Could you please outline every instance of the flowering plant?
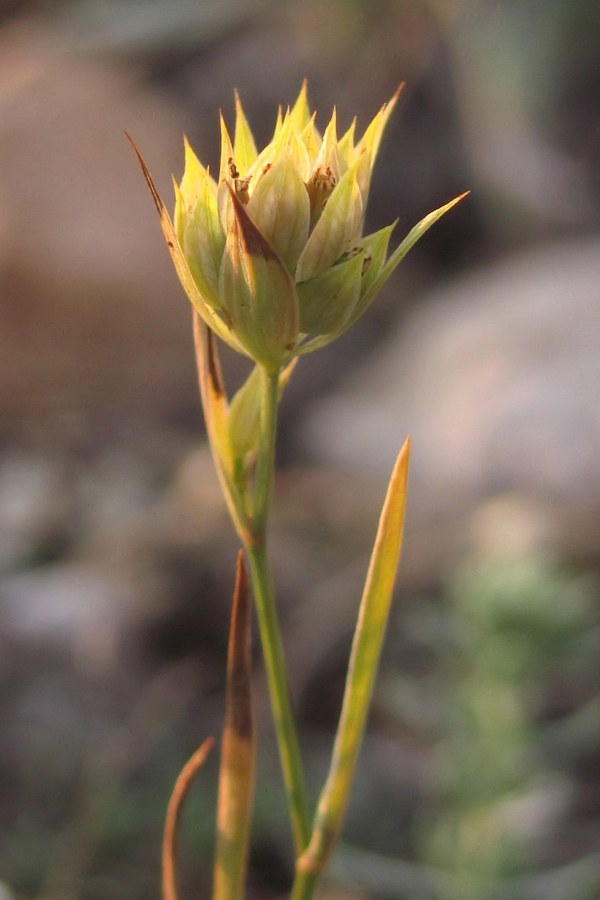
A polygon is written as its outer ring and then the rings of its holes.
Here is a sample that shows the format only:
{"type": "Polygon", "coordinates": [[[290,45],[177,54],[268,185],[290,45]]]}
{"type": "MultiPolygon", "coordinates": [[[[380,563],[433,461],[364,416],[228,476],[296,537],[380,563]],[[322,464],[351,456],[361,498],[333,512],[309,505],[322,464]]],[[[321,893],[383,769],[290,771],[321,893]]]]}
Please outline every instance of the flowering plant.
{"type": "MultiPolygon", "coordinates": [[[[272,141],[258,152],[238,95],[233,141],[221,116],[221,160],[216,181],[185,140],[185,170],[180,185],[175,184],[175,218],[170,218],[141,156],[136,152],[153,196],[176,271],[194,309],[194,328],[201,394],[210,445],[223,492],[247,561],[256,609],[294,841],[296,864],[291,900],[311,899],[340,831],[364,728],[389,610],[402,536],[410,442],[401,449],[388,487],[359,610],[343,703],[329,773],[311,820],[289,689],[268,553],[267,528],[272,483],[278,405],[297,358],[327,344],[347,330],[364,313],[411,247],[463,194],[426,216],[388,256],[393,224],[363,236],[363,226],[372,170],[387,122],[400,92],[379,110],[360,139],[355,140],[356,122],[338,140],[335,110],[321,136],[309,108],[305,83],[292,107],[278,114],[272,141]],[[253,369],[230,402],[223,385],[215,336],[253,361],[253,369]]],[[[213,900],[239,900],[243,896],[253,790],[255,745],[250,682],[248,592],[244,559],[240,554],[231,629],[225,725],[222,742],[213,900]]],[[[164,893],[167,900],[176,898],[172,846],[178,804],[196,768],[204,758],[206,747],[185,766],[169,807],[163,857],[164,893]]]]}

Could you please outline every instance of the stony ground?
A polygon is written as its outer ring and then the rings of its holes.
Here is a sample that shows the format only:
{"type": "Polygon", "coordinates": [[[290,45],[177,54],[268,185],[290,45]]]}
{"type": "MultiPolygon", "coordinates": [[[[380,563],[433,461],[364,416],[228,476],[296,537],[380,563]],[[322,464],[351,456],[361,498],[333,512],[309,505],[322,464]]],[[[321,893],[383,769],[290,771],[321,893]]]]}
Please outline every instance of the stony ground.
{"type": "MultiPolygon", "coordinates": [[[[414,256],[361,328],[300,366],[283,406],[273,551],[294,692],[315,794],[326,767],[358,597],[389,466],[407,430],[415,440],[408,532],[396,607],[346,838],[362,852],[343,847],[328,898],[455,897],[438,875],[452,869],[436,835],[452,819],[471,834],[473,809],[461,766],[477,749],[471,771],[487,771],[486,720],[466,731],[461,714],[483,684],[485,706],[516,710],[510,752],[505,784],[492,776],[475,833],[495,833],[486,865],[512,900],[596,900],[599,890],[598,565],[600,551],[598,222],[592,137],[572,156],[569,141],[546,143],[512,107],[504,140],[489,111],[483,145],[472,139],[482,97],[465,96],[440,23],[416,9],[406,19],[392,2],[367,34],[384,61],[373,76],[368,54],[359,55],[340,102],[347,117],[356,96],[365,116],[407,75],[415,85],[384,150],[370,214],[377,227],[399,214],[404,231],[429,208],[472,183],[488,186],[414,256]],[[505,658],[523,665],[490,674],[490,633],[507,639],[505,658]],[[506,835],[526,850],[520,867],[501,860],[506,835]],[[455,71],[455,109],[444,94],[455,71]],[[540,171],[553,189],[539,192],[540,171]]],[[[206,157],[216,153],[216,110],[236,82],[259,117],[273,108],[275,88],[292,97],[304,71],[314,72],[316,94],[328,111],[362,22],[311,4],[320,37],[295,2],[283,14],[213,25],[197,51],[169,51],[169,42],[121,47],[109,27],[93,49],[83,12],[58,29],[39,17],[7,20],[0,30],[0,703],[0,882],[19,900],[133,900],[157,896],[162,819],[172,779],[200,740],[220,730],[227,619],[236,548],[204,443],[194,375],[188,310],[166,260],[152,207],[122,133],[132,132],[166,197],[170,195],[169,173],[181,170],[180,133],[186,129],[206,157]],[[257,64],[271,49],[281,81],[257,64]]],[[[290,869],[289,845],[258,651],[256,677],[262,755],[252,865],[252,897],[284,896],[290,869]]],[[[185,822],[181,869],[190,897],[208,895],[216,764],[213,760],[199,782],[185,822]]],[[[239,361],[226,357],[229,384],[243,375],[239,361]]]]}

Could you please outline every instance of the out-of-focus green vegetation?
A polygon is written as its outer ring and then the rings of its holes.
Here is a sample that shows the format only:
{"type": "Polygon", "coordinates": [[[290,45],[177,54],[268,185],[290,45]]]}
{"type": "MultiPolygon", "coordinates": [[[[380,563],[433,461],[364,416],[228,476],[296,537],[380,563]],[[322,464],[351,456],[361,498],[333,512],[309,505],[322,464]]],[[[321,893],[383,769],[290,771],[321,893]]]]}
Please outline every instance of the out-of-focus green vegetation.
{"type": "Polygon", "coordinates": [[[578,862],[566,861],[562,844],[579,839],[568,834],[585,785],[578,783],[583,767],[591,778],[600,735],[600,625],[595,607],[596,587],[588,578],[567,574],[555,563],[540,559],[465,564],[442,600],[416,602],[398,627],[404,631],[408,665],[387,676],[380,695],[382,707],[408,740],[420,743],[426,758],[420,796],[414,809],[412,855],[400,860],[345,848],[339,855],[336,875],[349,884],[356,881],[377,897],[429,900],[595,900],[600,889],[600,858],[592,833],[582,840],[578,862]]]}
{"type": "MultiPolygon", "coordinates": [[[[568,736],[589,704],[598,713],[598,697],[590,698],[590,683],[597,682],[600,630],[593,608],[592,586],[585,579],[569,577],[556,568],[538,561],[466,567],[453,586],[449,626],[455,638],[438,673],[448,670],[443,728],[432,768],[439,799],[424,831],[424,853],[450,877],[441,895],[449,900],[485,900],[500,894],[519,900],[536,894],[535,877],[530,890],[522,876],[542,863],[553,868],[553,857],[540,852],[540,832],[546,830],[550,840],[561,814],[574,799],[574,785],[569,783],[569,760],[557,758],[553,730],[568,736]],[[511,880],[522,878],[511,889],[511,880]]],[[[591,899],[600,886],[600,861],[589,846],[590,870],[569,885],[572,896],[591,899]],[[595,871],[594,883],[587,883],[595,871]]],[[[600,736],[600,719],[573,751],[584,755],[600,736]]]]}

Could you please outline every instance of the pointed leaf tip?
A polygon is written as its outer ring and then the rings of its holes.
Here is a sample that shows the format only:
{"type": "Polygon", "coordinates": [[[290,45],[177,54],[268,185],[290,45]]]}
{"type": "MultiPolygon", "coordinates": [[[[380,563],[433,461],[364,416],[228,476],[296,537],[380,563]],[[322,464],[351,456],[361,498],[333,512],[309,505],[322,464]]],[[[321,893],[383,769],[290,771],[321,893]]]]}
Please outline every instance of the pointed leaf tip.
{"type": "Polygon", "coordinates": [[[161,217],[165,207],[159,195],[149,170],[143,158],[132,137],[125,131],[124,133],[134,153],[137,158],[149,188],[158,212],[161,217]]]}
{"type": "Polygon", "coordinates": [[[177,845],[177,833],[181,809],[195,776],[204,763],[214,744],[214,739],[209,736],[195,752],[182,769],[178,777],[168,804],[163,836],[162,855],[162,878],[163,900],[178,900],[175,869],[175,860],[177,845]]]}
{"type": "Polygon", "coordinates": [[[266,260],[274,260],[281,265],[279,258],[270,244],[253,223],[244,207],[231,187],[227,185],[233,206],[234,220],[240,242],[244,249],[250,256],[261,257],[266,260]]]}
{"type": "Polygon", "coordinates": [[[249,170],[257,158],[257,151],[254,139],[244,111],[242,102],[237,88],[234,92],[236,117],[235,124],[233,148],[235,164],[242,176],[246,176],[249,170]]]}
{"type": "Polygon", "coordinates": [[[387,489],[360,606],[351,652],[342,707],[329,772],[319,799],[313,830],[309,844],[297,864],[300,870],[320,873],[328,859],[341,828],[349,796],[356,763],[364,731],[390,609],[396,573],[402,542],[410,445],[410,438],[407,438],[398,454],[387,489]]]}
{"type": "Polygon", "coordinates": [[[251,740],[253,736],[253,722],[251,684],[251,624],[248,579],[242,550],[237,556],[236,577],[232,609],[228,655],[227,676],[227,695],[226,726],[238,740],[251,740]]]}
{"type": "Polygon", "coordinates": [[[452,208],[456,205],[461,201],[471,194],[471,189],[465,191],[458,195],[450,201],[443,207],[444,211],[447,211],[452,208]]]}
{"type": "Polygon", "coordinates": [[[403,91],[405,87],[406,83],[405,81],[401,81],[398,86],[392,97],[390,102],[396,102],[400,95],[403,91]]]}

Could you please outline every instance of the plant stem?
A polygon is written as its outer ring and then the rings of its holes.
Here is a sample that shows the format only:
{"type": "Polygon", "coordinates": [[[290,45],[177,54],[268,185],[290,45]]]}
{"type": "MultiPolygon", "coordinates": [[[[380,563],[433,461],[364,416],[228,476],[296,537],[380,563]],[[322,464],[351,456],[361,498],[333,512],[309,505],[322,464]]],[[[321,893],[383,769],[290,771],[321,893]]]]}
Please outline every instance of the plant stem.
{"type": "Polygon", "coordinates": [[[279,372],[271,373],[261,368],[260,373],[261,378],[260,385],[261,390],[260,399],[260,442],[256,464],[254,492],[254,504],[253,527],[255,542],[259,543],[265,540],[275,465],[275,455],[277,420],[277,413],[279,394],[279,372]]]}
{"type": "Polygon", "coordinates": [[[305,871],[297,875],[293,885],[292,892],[290,895],[290,900],[312,900],[321,872],[309,872],[305,871]]]}
{"type": "Polygon", "coordinates": [[[310,836],[310,825],[299,745],[292,711],[286,674],[283,649],[266,555],[263,548],[257,550],[248,550],[249,566],[254,593],[272,710],[294,838],[296,857],[300,856],[308,843],[310,836]]]}
{"type": "Polygon", "coordinates": [[[256,465],[252,540],[245,544],[253,588],[271,703],[297,857],[305,850],[310,837],[310,823],[300,751],[287,680],[285,659],[267,551],[267,524],[275,461],[275,446],[278,398],[278,374],[262,370],[261,422],[261,439],[256,465]]]}

